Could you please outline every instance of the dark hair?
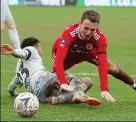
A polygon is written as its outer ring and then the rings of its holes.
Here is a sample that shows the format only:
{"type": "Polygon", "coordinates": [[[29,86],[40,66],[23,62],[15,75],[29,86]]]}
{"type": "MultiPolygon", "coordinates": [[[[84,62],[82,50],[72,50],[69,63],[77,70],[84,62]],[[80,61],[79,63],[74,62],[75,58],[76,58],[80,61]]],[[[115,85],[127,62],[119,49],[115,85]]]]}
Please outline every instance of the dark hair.
{"type": "Polygon", "coordinates": [[[87,19],[94,23],[98,23],[99,25],[100,17],[99,13],[92,9],[88,10],[85,10],[82,14],[81,19],[81,23],[86,19],[87,19]]]}
{"type": "Polygon", "coordinates": [[[21,44],[21,49],[22,49],[28,46],[33,46],[37,43],[39,43],[41,42],[37,39],[33,37],[29,37],[24,39],[23,40],[21,44]]]}

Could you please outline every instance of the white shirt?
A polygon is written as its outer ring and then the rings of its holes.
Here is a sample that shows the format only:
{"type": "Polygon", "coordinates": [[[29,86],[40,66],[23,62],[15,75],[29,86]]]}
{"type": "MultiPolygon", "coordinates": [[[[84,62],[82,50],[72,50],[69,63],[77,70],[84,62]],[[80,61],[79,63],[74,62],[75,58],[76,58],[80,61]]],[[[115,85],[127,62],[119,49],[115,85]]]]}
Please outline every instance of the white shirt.
{"type": "Polygon", "coordinates": [[[43,64],[42,60],[35,47],[31,46],[29,46],[23,49],[16,49],[15,52],[15,56],[22,59],[19,60],[19,61],[17,65],[17,70],[16,68],[17,74],[23,84],[27,83],[26,84],[26,86],[28,86],[27,81],[28,83],[28,79],[32,79],[32,78],[40,76],[37,74],[39,74],[45,71],[45,68],[43,64]]]}

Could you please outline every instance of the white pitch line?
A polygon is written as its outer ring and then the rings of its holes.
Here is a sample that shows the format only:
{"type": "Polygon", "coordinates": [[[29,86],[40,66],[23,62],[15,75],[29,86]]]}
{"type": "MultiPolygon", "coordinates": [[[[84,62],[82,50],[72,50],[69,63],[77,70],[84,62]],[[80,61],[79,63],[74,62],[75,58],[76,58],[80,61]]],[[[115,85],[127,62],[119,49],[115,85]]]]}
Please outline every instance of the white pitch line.
{"type": "MultiPolygon", "coordinates": [[[[70,74],[77,75],[90,76],[98,76],[96,77],[100,76],[98,74],[90,73],[72,73],[70,74]]],[[[131,77],[136,78],[136,75],[131,75],[131,77]]],[[[107,76],[112,76],[110,75],[109,75],[107,76]]]]}
{"type": "MultiPolygon", "coordinates": [[[[74,73],[68,72],[71,74],[76,75],[89,76],[94,76],[98,77],[100,75],[93,73],[84,73],[82,72],[78,73],[74,73]]],[[[14,72],[15,73],[14,71],[0,71],[3,73],[10,73],[14,72]]],[[[131,75],[131,77],[136,78],[136,75],[131,75]]],[[[107,75],[110,76],[112,75],[107,75]]]]}

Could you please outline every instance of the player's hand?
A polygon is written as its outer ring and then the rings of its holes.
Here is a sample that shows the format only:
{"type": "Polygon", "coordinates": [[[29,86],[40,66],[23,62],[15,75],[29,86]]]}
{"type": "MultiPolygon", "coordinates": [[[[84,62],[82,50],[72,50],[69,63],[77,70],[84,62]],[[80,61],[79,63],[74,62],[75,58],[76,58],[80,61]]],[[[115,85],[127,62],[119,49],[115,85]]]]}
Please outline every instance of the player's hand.
{"type": "Polygon", "coordinates": [[[63,84],[61,85],[62,89],[63,89],[67,91],[73,91],[73,89],[70,85],[66,84],[63,84]]]}
{"type": "Polygon", "coordinates": [[[107,101],[114,102],[116,101],[110,94],[108,91],[102,91],[101,94],[102,98],[106,99],[107,101]]]}
{"type": "Polygon", "coordinates": [[[14,50],[13,47],[7,44],[3,44],[0,48],[1,48],[0,52],[2,53],[0,54],[9,55],[13,55],[14,54],[14,50]]]}

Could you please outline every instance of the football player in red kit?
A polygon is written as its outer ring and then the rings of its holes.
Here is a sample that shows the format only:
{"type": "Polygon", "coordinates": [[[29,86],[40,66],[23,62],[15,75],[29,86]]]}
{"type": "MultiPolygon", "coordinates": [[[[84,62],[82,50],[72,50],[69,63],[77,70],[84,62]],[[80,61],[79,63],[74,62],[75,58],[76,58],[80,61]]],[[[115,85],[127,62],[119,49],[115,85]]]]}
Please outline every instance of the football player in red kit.
{"type": "Polygon", "coordinates": [[[107,41],[105,35],[99,30],[98,26],[100,21],[100,17],[99,13],[94,10],[85,10],[82,15],[81,18],[80,22],[73,24],[64,30],[64,31],[61,36],[57,39],[53,45],[52,50],[52,56],[54,64],[53,70],[57,73],[57,76],[62,88],[66,90],[71,91],[72,89],[69,85],[64,73],[65,71],[66,70],[70,68],[76,64],[86,61],[95,65],[98,66],[98,70],[100,79],[101,97],[106,99],[106,100],[111,102],[115,102],[116,100],[110,95],[108,87],[108,73],[112,75],[114,77],[120,80],[129,85],[133,88],[136,89],[136,84],[134,80],[118,66],[112,63],[107,57],[107,41]]]}

